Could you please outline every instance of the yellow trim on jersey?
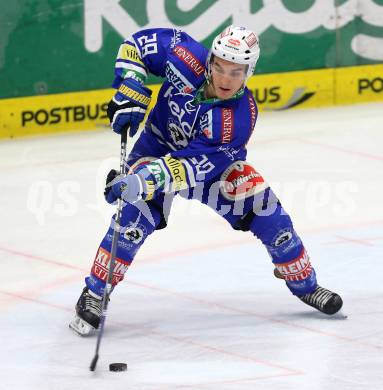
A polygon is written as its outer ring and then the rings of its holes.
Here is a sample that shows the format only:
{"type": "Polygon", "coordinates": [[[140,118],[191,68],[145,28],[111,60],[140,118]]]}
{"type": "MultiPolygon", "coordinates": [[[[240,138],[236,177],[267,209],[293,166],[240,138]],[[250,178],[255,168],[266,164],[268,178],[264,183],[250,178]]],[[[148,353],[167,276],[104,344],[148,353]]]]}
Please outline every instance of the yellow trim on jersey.
{"type": "Polygon", "coordinates": [[[119,59],[132,61],[145,68],[145,66],[141,59],[137,50],[135,47],[129,44],[125,43],[121,45],[118,53],[117,60],[119,59]]]}
{"type": "Polygon", "coordinates": [[[153,181],[151,180],[145,180],[146,187],[145,200],[147,200],[147,201],[152,199],[154,195],[155,189],[155,185],[153,181]]]}
{"type": "Polygon", "coordinates": [[[170,192],[176,192],[186,188],[188,188],[186,177],[186,172],[184,167],[182,163],[178,159],[171,157],[165,157],[161,160],[163,160],[172,177],[172,181],[171,185],[170,192]]]}

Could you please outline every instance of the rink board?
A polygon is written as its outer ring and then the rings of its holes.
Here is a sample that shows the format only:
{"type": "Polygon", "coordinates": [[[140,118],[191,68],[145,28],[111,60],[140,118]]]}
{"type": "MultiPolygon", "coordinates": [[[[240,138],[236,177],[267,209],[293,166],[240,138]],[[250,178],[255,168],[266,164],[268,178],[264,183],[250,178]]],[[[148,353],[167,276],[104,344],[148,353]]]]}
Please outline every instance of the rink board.
{"type": "MultiPolygon", "coordinates": [[[[248,86],[257,100],[260,110],[278,111],[299,108],[315,108],[327,106],[378,101],[383,101],[383,64],[362,66],[313,70],[261,75],[255,75],[248,81],[248,86]]],[[[108,126],[108,121],[106,113],[107,103],[113,94],[113,89],[100,90],[17,98],[0,100],[0,138],[8,138],[59,132],[91,130],[108,126]]],[[[156,99],[160,85],[150,85],[153,92],[153,103],[156,99]]]]}

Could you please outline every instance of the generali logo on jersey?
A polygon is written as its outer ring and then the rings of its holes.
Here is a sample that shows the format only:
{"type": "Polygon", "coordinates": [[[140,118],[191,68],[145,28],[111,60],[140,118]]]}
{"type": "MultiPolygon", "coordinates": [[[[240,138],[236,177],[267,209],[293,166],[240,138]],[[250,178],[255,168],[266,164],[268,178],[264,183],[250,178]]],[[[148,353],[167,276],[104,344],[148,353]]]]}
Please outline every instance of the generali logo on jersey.
{"type": "Polygon", "coordinates": [[[250,110],[251,116],[251,128],[253,131],[256,121],[257,115],[257,111],[255,103],[252,96],[249,95],[248,97],[250,110]]]}
{"type": "Polygon", "coordinates": [[[173,50],[177,57],[181,59],[192,71],[196,76],[200,76],[205,70],[205,68],[195,56],[185,48],[181,46],[176,46],[173,50]]]}
{"type": "Polygon", "coordinates": [[[234,122],[234,113],[232,108],[223,108],[222,111],[222,124],[221,141],[223,144],[232,142],[231,141],[233,136],[234,122]]]}

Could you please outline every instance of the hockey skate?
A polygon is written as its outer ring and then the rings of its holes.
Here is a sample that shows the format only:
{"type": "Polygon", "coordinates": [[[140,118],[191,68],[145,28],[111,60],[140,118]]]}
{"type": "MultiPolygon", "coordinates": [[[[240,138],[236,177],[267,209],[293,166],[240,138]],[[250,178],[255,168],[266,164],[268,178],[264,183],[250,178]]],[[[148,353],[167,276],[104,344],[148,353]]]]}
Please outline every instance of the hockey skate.
{"type": "MultiPolygon", "coordinates": [[[[309,305],[326,314],[331,315],[336,313],[342,308],[343,302],[339,295],[327,289],[323,288],[318,285],[315,290],[311,293],[298,297],[301,301],[309,305]]],[[[274,270],[274,277],[285,280],[276,267],[274,270]]]]}
{"type": "Polygon", "coordinates": [[[332,315],[338,312],[341,308],[343,304],[341,297],[337,294],[333,292],[318,285],[315,290],[311,293],[298,297],[301,301],[307,304],[328,315],[332,315]]]}
{"type": "Polygon", "coordinates": [[[91,334],[98,329],[102,312],[102,298],[94,293],[86,287],[85,288],[80,296],[75,308],[76,310],[76,315],[73,321],[69,323],[69,327],[81,336],[87,336],[91,334]]]}

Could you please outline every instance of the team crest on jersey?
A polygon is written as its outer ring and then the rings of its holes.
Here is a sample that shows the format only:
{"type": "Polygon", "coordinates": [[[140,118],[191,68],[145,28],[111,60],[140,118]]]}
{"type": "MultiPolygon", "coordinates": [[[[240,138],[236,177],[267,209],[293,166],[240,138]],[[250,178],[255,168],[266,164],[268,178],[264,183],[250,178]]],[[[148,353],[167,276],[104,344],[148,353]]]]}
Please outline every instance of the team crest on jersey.
{"type": "Polygon", "coordinates": [[[268,186],[261,175],[249,164],[244,161],[236,161],[225,170],[221,176],[220,181],[221,181],[220,190],[221,194],[228,200],[239,200],[247,198],[265,190],[268,186]]]}
{"type": "Polygon", "coordinates": [[[171,138],[174,144],[181,148],[186,147],[188,143],[188,140],[184,132],[180,126],[173,120],[169,118],[168,125],[168,130],[171,138]]]}

